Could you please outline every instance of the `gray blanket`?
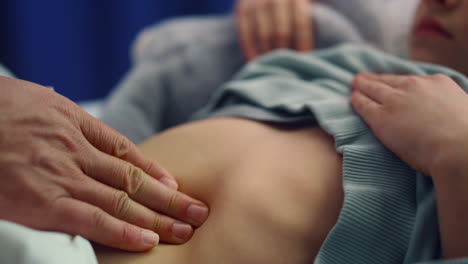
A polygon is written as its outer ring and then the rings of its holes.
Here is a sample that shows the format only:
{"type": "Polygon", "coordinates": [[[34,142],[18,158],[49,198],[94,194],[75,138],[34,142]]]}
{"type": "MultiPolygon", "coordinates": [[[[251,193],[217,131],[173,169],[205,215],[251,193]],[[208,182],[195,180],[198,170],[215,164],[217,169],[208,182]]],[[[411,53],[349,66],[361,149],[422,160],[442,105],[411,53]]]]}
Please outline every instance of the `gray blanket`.
{"type": "MultiPolygon", "coordinates": [[[[134,66],[111,95],[102,114],[102,120],[137,143],[164,129],[186,122],[194,112],[206,104],[214,91],[231,78],[245,63],[239,47],[233,17],[226,17],[211,17],[178,19],[148,28],[143,32],[145,48],[134,53],[135,61],[134,66]]],[[[315,35],[318,49],[325,48],[343,42],[367,42],[393,53],[404,54],[404,45],[400,45],[408,27],[415,0],[325,0],[314,8],[314,17],[317,28],[315,35]]]]}

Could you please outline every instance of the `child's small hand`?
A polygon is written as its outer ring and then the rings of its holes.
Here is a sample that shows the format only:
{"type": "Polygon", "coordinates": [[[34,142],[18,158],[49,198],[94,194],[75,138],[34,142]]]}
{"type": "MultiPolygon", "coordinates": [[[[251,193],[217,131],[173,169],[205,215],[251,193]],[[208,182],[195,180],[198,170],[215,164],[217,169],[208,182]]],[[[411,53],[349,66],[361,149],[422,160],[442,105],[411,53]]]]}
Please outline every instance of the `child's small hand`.
{"type": "Polygon", "coordinates": [[[441,74],[429,76],[401,76],[381,74],[381,75],[363,73],[356,75],[351,85],[354,89],[350,100],[355,110],[368,124],[377,137],[387,147],[413,168],[426,174],[432,175],[433,170],[437,170],[444,166],[458,166],[465,163],[468,156],[468,95],[450,78],[441,74]]]}
{"type": "Polygon", "coordinates": [[[314,45],[313,32],[313,25],[311,15],[311,10],[312,0],[238,0],[236,11],[236,17],[240,43],[246,58],[251,60],[258,56],[278,48],[286,48],[295,49],[299,51],[307,51],[312,50],[314,45]]]}

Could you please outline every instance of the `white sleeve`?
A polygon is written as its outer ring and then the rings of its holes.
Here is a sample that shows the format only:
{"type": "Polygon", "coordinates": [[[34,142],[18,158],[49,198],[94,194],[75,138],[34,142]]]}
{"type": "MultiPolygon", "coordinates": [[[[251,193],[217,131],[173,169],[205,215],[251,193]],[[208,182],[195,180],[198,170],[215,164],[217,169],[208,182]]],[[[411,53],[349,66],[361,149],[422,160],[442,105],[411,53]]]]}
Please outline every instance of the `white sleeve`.
{"type": "Polygon", "coordinates": [[[5,65],[0,64],[0,76],[13,77],[15,76],[4,66],[5,65]]]}
{"type": "Polygon", "coordinates": [[[78,236],[73,236],[62,233],[38,231],[20,225],[5,221],[0,221],[0,255],[2,264],[61,264],[65,263],[70,264],[98,264],[97,260],[90,242],[83,238],[78,236]]]}

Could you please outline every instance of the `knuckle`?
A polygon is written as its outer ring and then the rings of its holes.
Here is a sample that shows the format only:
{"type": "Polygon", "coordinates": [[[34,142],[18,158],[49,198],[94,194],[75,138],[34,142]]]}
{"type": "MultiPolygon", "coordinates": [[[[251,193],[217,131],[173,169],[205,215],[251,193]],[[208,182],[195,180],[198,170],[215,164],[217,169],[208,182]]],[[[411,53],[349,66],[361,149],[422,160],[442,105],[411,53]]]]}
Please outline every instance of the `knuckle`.
{"type": "Polygon", "coordinates": [[[118,234],[118,239],[117,243],[122,246],[126,245],[127,244],[133,240],[132,237],[133,237],[132,234],[133,234],[131,226],[127,224],[125,224],[120,230],[118,234]]]}
{"type": "Polygon", "coordinates": [[[130,151],[131,147],[131,143],[130,142],[126,137],[120,136],[116,139],[115,145],[114,143],[110,154],[118,158],[122,158],[126,156],[130,151]]]}
{"type": "Polygon", "coordinates": [[[70,152],[77,153],[80,148],[82,144],[82,140],[77,139],[76,136],[75,131],[74,131],[69,128],[62,126],[58,127],[56,127],[51,131],[49,135],[44,135],[45,137],[57,142],[62,149],[65,149],[70,152]]]}
{"type": "Polygon", "coordinates": [[[81,117],[80,113],[82,110],[73,103],[67,99],[65,98],[61,98],[57,97],[51,89],[47,89],[47,98],[51,102],[52,102],[53,109],[60,115],[65,117],[69,120],[70,120],[72,124],[77,125],[82,121],[82,117],[81,117]]]}
{"type": "Polygon", "coordinates": [[[142,170],[129,163],[126,164],[127,167],[125,171],[126,172],[124,176],[123,177],[123,189],[131,196],[139,193],[140,192],[145,180],[144,174],[142,170]]]}
{"type": "Polygon", "coordinates": [[[103,228],[105,225],[105,217],[106,217],[104,212],[100,210],[95,210],[92,212],[91,219],[91,225],[93,225],[89,228],[99,230],[103,228]]]}
{"type": "Polygon", "coordinates": [[[152,230],[158,231],[163,229],[163,220],[161,215],[157,214],[155,214],[153,221],[152,230]]]}
{"type": "Polygon", "coordinates": [[[117,192],[114,204],[114,209],[113,211],[114,215],[120,218],[122,218],[126,216],[129,210],[130,204],[130,199],[127,193],[123,191],[117,191],[117,192]]]}
{"type": "Polygon", "coordinates": [[[176,211],[176,207],[177,209],[181,198],[179,193],[175,192],[170,196],[170,198],[167,202],[166,207],[166,211],[168,212],[172,212],[176,211]]]}
{"type": "Polygon", "coordinates": [[[420,85],[421,81],[421,79],[415,76],[409,76],[403,81],[401,87],[407,89],[413,88],[414,87],[420,85]]]}
{"type": "Polygon", "coordinates": [[[419,77],[415,76],[410,76],[408,77],[407,78],[407,82],[412,83],[417,83],[421,82],[421,79],[419,77]]]}
{"type": "Polygon", "coordinates": [[[155,162],[149,159],[148,158],[146,166],[144,166],[144,171],[148,173],[150,173],[157,170],[158,168],[155,163],[155,162]]]}
{"type": "Polygon", "coordinates": [[[48,153],[44,153],[43,151],[39,151],[35,153],[33,157],[32,164],[46,170],[46,171],[55,175],[59,175],[62,176],[64,171],[63,170],[61,164],[62,166],[61,161],[60,161],[53,157],[55,155],[48,153]]]}

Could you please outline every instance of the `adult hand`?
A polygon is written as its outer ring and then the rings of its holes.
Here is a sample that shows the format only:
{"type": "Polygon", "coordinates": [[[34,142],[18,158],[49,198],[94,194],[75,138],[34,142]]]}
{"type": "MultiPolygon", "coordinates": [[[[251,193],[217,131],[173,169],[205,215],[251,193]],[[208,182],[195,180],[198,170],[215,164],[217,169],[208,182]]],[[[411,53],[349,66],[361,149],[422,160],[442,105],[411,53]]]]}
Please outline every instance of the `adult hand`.
{"type": "Polygon", "coordinates": [[[365,73],[356,75],[351,85],[355,89],[351,97],[351,103],[357,113],[364,119],[381,142],[407,163],[415,169],[429,175],[439,167],[447,163],[454,164],[464,164],[468,155],[468,100],[468,96],[451,78],[440,74],[429,76],[412,76],[378,75],[365,73]]]}
{"type": "Polygon", "coordinates": [[[161,240],[171,243],[183,243],[189,239],[193,231],[193,226],[199,226],[206,220],[208,208],[203,204],[177,191],[177,184],[172,176],[154,162],[146,157],[127,139],[80,109],[77,105],[47,88],[27,82],[4,77],[0,77],[0,156],[0,219],[16,222],[36,229],[58,231],[79,235],[96,242],[112,247],[133,251],[149,250],[159,242],[158,232],[161,240]]]}
{"type": "Polygon", "coordinates": [[[314,47],[313,23],[311,17],[312,0],[238,0],[236,8],[236,16],[238,32],[241,46],[245,56],[248,60],[252,60],[258,56],[278,48],[285,48],[294,49],[300,51],[311,51],[314,47]]]}

